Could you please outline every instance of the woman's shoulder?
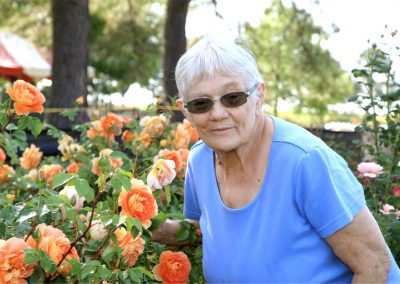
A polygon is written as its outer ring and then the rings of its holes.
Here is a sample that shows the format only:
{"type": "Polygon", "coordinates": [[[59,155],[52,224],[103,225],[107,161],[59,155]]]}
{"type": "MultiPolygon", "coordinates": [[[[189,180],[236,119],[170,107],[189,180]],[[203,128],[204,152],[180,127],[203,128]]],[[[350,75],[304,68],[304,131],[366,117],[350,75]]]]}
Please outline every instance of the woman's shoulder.
{"type": "Polygon", "coordinates": [[[307,153],[311,151],[316,148],[323,147],[321,148],[329,147],[321,139],[313,134],[303,127],[294,123],[275,117],[271,116],[274,122],[274,128],[273,143],[286,145],[287,146],[296,148],[303,152],[307,153]]]}
{"type": "Polygon", "coordinates": [[[210,157],[212,158],[212,149],[206,144],[201,140],[199,140],[190,148],[189,157],[189,158],[191,161],[196,160],[203,160],[210,157]]]}

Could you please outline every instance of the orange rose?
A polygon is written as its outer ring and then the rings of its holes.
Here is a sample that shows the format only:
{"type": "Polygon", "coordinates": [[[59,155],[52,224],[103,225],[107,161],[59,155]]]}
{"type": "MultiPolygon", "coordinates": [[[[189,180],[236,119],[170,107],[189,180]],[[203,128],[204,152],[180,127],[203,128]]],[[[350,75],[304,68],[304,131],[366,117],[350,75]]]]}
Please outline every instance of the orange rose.
{"type": "MultiPolygon", "coordinates": [[[[142,239],[140,235],[139,235],[134,239],[131,233],[132,232],[128,232],[123,228],[118,228],[115,230],[115,234],[117,238],[119,247],[122,248],[122,254],[128,264],[128,268],[134,266],[139,256],[139,255],[143,254],[145,241],[142,239]]],[[[111,245],[115,245],[112,242],[111,245]]]]}
{"type": "Polygon", "coordinates": [[[162,252],[159,259],[160,263],[155,266],[152,271],[155,279],[161,281],[165,284],[180,283],[187,283],[191,269],[191,264],[186,254],[182,252],[173,252],[168,250],[163,252],[162,252]]]}
{"type": "Polygon", "coordinates": [[[27,170],[35,169],[40,164],[43,154],[43,152],[33,144],[31,144],[30,148],[26,148],[20,160],[21,162],[21,167],[27,170]]]}
{"type": "Polygon", "coordinates": [[[39,175],[41,179],[45,179],[47,184],[50,186],[51,186],[53,177],[63,171],[63,168],[58,164],[52,164],[50,165],[44,165],[39,171],[39,175]]]}
{"type": "Polygon", "coordinates": [[[45,102],[45,98],[43,94],[34,86],[22,80],[18,80],[13,83],[13,88],[8,87],[5,92],[10,96],[14,103],[15,112],[19,115],[27,115],[33,112],[39,113],[43,113],[44,109],[43,105],[45,102]]]}
{"type": "Polygon", "coordinates": [[[167,147],[168,143],[169,143],[167,139],[162,139],[161,141],[160,139],[159,146],[160,148],[164,148],[167,147]]]}
{"type": "Polygon", "coordinates": [[[183,124],[179,124],[175,132],[175,138],[173,142],[173,145],[175,149],[186,148],[188,148],[191,140],[191,135],[184,126],[183,124]]]}
{"type": "Polygon", "coordinates": [[[71,163],[66,169],[68,173],[78,173],[80,168],[79,164],[76,162],[71,163]]]}
{"type": "Polygon", "coordinates": [[[147,229],[151,226],[151,221],[150,219],[155,217],[158,213],[158,209],[156,201],[150,188],[143,183],[143,181],[132,178],[131,181],[131,188],[129,192],[123,187],[121,191],[118,200],[118,205],[122,207],[120,215],[130,216],[139,219],[141,222],[143,227],[147,229]]]}
{"type": "Polygon", "coordinates": [[[122,134],[121,138],[123,141],[130,142],[133,140],[135,133],[131,132],[133,131],[125,130],[122,134]]]}
{"type": "Polygon", "coordinates": [[[4,163],[6,159],[6,155],[3,149],[1,147],[0,150],[0,163],[4,163]]]}
{"type": "Polygon", "coordinates": [[[33,273],[35,266],[34,264],[26,266],[24,260],[25,256],[24,249],[30,248],[26,242],[22,239],[13,237],[5,241],[0,239],[0,283],[29,283],[24,279],[29,277],[33,273]]]}
{"type": "MultiPolygon", "coordinates": [[[[63,256],[69,249],[71,244],[68,238],[66,238],[64,233],[60,230],[51,226],[48,226],[44,224],[40,224],[37,229],[40,233],[40,238],[37,243],[31,236],[28,237],[27,242],[29,246],[33,248],[37,248],[45,252],[52,260],[56,265],[60,262],[63,256]]],[[[72,259],[80,260],[77,252],[74,246],[58,269],[58,270],[63,276],[69,273],[72,267],[63,263],[68,261],[72,259]]]]}
{"type": "Polygon", "coordinates": [[[199,140],[199,136],[197,130],[190,124],[189,120],[185,119],[184,118],[183,125],[183,126],[190,135],[190,141],[193,142],[197,142],[199,140]]]}
{"type": "Polygon", "coordinates": [[[159,158],[163,159],[170,160],[174,161],[175,165],[174,170],[177,172],[181,169],[182,165],[182,159],[179,152],[174,150],[163,149],[161,150],[160,150],[156,160],[159,158]]]}
{"type": "Polygon", "coordinates": [[[177,173],[177,177],[180,178],[184,178],[185,176],[187,165],[187,159],[190,151],[186,148],[181,148],[183,149],[179,149],[178,151],[181,157],[182,161],[182,168],[177,173]]]}
{"type": "Polygon", "coordinates": [[[117,115],[113,113],[110,112],[105,116],[101,118],[101,125],[103,130],[106,134],[107,135],[118,135],[120,134],[123,127],[123,124],[121,118],[117,115]]]}
{"type": "Polygon", "coordinates": [[[88,129],[86,136],[91,139],[93,139],[98,136],[101,136],[103,132],[100,121],[98,120],[96,121],[91,122],[92,127],[88,129]]]}
{"type": "MultiPolygon", "coordinates": [[[[111,171],[115,171],[116,169],[121,167],[123,163],[121,158],[111,158],[109,157],[113,150],[106,148],[107,149],[103,149],[100,153],[100,157],[106,158],[110,161],[111,167],[111,171]]],[[[100,158],[98,157],[92,159],[92,173],[97,174],[95,175],[100,175],[100,171],[98,163],[100,158]]]]}
{"type": "Polygon", "coordinates": [[[15,173],[14,169],[10,166],[6,164],[2,164],[4,165],[0,165],[0,182],[4,182],[8,181],[11,176],[15,174],[15,173]]]}
{"type": "Polygon", "coordinates": [[[154,164],[152,169],[148,175],[147,178],[147,183],[150,188],[155,189],[159,189],[171,183],[175,177],[176,173],[174,169],[175,165],[174,161],[170,160],[158,159],[154,164]]]}
{"type": "Polygon", "coordinates": [[[141,132],[139,136],[139,140],[142,145],[146,148],[149,148],[150,147],[153,140],[151,135],[146,132],[141,132]]]}
{"type": "Polygon", "coordinates": [[[158,116],[151,116],[153,117],[146,116],[141,119],[140,124],[140,125],[144,126],[144,131],[153,137],[155,136],[159,136],[163,134],[166,123],[166,117],[162,115],[158,116]]]}

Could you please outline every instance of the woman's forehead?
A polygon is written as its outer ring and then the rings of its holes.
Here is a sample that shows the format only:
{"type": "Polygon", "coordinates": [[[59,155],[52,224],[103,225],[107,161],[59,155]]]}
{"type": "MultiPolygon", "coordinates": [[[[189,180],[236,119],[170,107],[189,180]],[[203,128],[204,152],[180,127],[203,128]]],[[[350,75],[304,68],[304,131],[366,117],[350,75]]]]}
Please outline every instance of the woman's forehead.
{"type": "Polygon", "coordinates": [[[222,91],[226,90],[230,88],[242,88],[246,87],[243,78],[239,76],[224,76],[219,74],[215,74],[212,78],[205,78],[201,79],[197,82],[190,86],[187,93],[189,96],[197,94],[207,94],[218,93],[222,91]]]}

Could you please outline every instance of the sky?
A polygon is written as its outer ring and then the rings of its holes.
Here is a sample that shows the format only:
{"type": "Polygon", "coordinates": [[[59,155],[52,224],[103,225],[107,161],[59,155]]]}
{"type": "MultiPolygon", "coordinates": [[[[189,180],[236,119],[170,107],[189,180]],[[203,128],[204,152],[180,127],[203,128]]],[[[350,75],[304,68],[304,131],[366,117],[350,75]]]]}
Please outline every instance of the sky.
{"type": "MultiPolygon", "coordinates": [[[[400,0],[319,0],[319,5],[315,5],[315,0],[294,0],[297,6],[305,9],[313,15],[315,23],[321,26],[328,32],[332,31],[332,24],[338,27],[340,31],[331,35],[328,41],[324,43],[324,47],[330,50],[333,57],[340,62],[343,69],[350,74],[352,69],[361,67],[359,63],[360,53],[370,46],[368,40],[375,42],[381,42],[380,35],[386,31],[386,35],[398,28],[399,32],[394,39],[400,42],[400,0]],[[386,30],[385,25],[389,26],[386,30]]],[[[263,17],[265,8],[270,5],[271,0],[217,0],[217,12],[222,16],[223,20],[215,16],[215,10],[210,0],[197,0],[191,2],[186,23],[186,35],[188,39],[211,33],[223,36],[236,37],[238,33],[238,24],[246,22],[256,25],[263,17]]],[[[126,105],[146,106],[154,101],[151,94],[145,90],[141,91],[140,86],[135,85],[126,94],[127,98],[120,97],[112,99],[126,105]]],[[[354,105],[346,105],[337,107],[346,111],[353,111],[354,105]]],[[[396,69],[400,75],[400,59],[395,63],[396,69]]],[[[281,104],[282,111],[288,110],[290,105],[281,104]]],[[[291,4],[291,0],[283,0],[284,3],[291,4]]],[[[164,9],[160,6],[155,6],[156,9],[164,9]]]]}
{"type": "MultiPolygon", "coordinates": [[[[398,29],[400,33],[400,19],[399,15],[400,7],[400,0],[319,0],[319,5],[313,4],[316,0],[295,0],[297,7],[305,9],[312,14],[316,24],[320,25],[328,32],[332,31],[332,24],[336,25],[340,30],[337,34],[332,34],[328,41],[324,45],[341,64],[344,70],[349,71],[357,66],[359,57],[362,51],[366,49],[369,45],[368,40],[375,42],[380,42],[380,36],[387,30],[386,34],[398,29]]],[[[212,6],[208,5],[198,5],[195,9],[191,9],[188,14],[186,28],[187,37],[190,38],[210,33],[236,36],[238,23],[249,22],[255,26],[263,16],[265,8],[269,6],[272,1],[266,0],[217,0],[217,11],[224,18],[222,20],[216,17],[212,6]]],[[[285,0],[282,2],[290,4],[292,0],[285,0]]],[[[397,34],[396,40],[400,42],[400,34],[397,34]]],[[[210,2],[210,0],[203,0],[199,2],[210,2]]]]}

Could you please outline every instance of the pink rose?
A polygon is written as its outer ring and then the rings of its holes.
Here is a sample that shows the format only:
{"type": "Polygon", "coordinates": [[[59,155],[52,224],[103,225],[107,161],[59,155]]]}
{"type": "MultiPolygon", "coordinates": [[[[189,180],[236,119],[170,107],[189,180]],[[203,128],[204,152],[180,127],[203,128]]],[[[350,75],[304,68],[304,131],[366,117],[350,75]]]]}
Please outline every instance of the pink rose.
{"type": "Polygon", "coordinates": [[[363,162],[357,165],[357,171],[362,175],[366,177],[373,178],[382,173],[383,173],[383,167],[380,165],[376,163],[372,162],[363,162]]]}

